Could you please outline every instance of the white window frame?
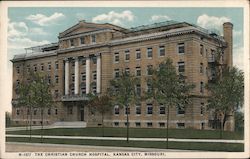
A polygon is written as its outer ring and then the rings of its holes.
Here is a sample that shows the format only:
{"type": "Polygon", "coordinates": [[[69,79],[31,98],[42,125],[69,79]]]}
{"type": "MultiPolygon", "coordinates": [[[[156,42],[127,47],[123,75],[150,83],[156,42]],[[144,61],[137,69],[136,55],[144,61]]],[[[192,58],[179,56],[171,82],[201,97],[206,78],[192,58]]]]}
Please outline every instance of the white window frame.
{"type": "Polygon", "coordinates": [[[141,60],[141,50],[139,49],[137,49],[135,53],[135,56],[136,60],[141,60]],[[137,55],[140,54],[140,58],[137,58],[137,55]]]}
{"type": "Polygon", "coordinates": [[[129,50],[125,50],[124,58],[125,62],[129,62],[130,61],[130,51],[129,50]],[[126,60],[127,55],[129,58],[127,59],[126,60]]]}
{"type": "Polygon", "coordinates": [[[120,61],[119,56],[119,52],[115,52],[114,55],[114,63],[119,63],[119,59],[120,61]],[[118,57],[118,61],[116,61],[116,57],[118,57]]]}
{"type": "Polygon", "coordinates": [[[151,47],[147,48],[147,57],[148,59],[152,59],[153,57],[153,49],[154,48],[151,47]],[[150,58],[149,53],[150,52],[151,52],[151,56],[150,58]],[[152,51],[150,51],[150,50],[151,50],[152,51]]]}
{"type": "Polygon", "coordinates": [[[158,49],[159,49],[158,52],[158,56],[160,57],[164,57],[166,54],[166,50],[164,45],[160,45],[158,49]],[[164,55],[161,55],[161,50],[164,50],[164,55]]]}
{"type": "Polygon", "coordinates": [[[180,55],[185,54],[185,43],[178,43],[177,46],[177,53],[180,55]],[[184,47],[183,52],[180,53],[180,47],[184,47]]]}

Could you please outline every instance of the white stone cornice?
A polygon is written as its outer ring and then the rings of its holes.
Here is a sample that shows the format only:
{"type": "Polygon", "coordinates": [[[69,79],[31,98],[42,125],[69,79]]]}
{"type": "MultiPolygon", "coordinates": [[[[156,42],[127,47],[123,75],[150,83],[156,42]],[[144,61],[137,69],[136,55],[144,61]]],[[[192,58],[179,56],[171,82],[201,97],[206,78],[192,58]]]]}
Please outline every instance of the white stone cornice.
{"type": "Polygon", "coordinates": [[[113,30],[111,29],[104,29],[100,30],[92,31],[76,34],[78,35],[73,35],[66,37],[64,37],[60,38],[59,36],[59,41],[68,40],[68,39],[77,38],[84,36],[86,36],[100,33],[107,32],[113,32],[113,30]]]}

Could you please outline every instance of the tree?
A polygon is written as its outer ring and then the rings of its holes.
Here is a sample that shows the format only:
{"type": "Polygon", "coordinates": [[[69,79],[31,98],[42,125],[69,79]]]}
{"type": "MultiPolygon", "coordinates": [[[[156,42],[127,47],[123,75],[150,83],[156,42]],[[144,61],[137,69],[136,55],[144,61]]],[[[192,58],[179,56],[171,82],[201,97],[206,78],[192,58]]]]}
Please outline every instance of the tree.
{"type": "Polygon", "coordinates": [[[99,112],[101,114],[102,130],[102,136],[104,136],[104,117],[106,113],[110,112],[112,104],[111,103],[111,99],[108,95],[104,95],[100,96],[90,94],[90,95],[87,96],[90,98],[90,99],[87,105],[88,106],[90,111],[93,112],[99,112]]]}
{"type": "Polygon", "coordinates": [[[146,93],[147,99],[152,99],[166,108],[167,108],[167,118],[166,139],[166,146],[168,149],[168,135],[169,119],[170,121],[169,115],[169,111],[170,107],[177,106],[182,108],[180,109],[184,109],[185,107],[189,102],[189,94],[190,90],[195,86],[185,83],[184,75],[177,75],[175,67],[172,63],[173,63],[171,59],[167,58],[167,60],[161,63],[160,62],[159,68],[155,69],[152,68],[152,76],[151,76],[147,79],[148,85],[152,86],[150,87],[146,93]]]}
{"type": "Polygon", "coordinates": [[[11,116],[10,112],[7,112],[6,110],[5,115],[5,127],[10,127],[11,125],[11,116]]]}
{"type": "Polygon", "coordinates": [[[244,132],[244,113],[240,111],[236,111],[235,114],[235,131],[242,132],[244,132]]]}
{"type": "Polygon", "coordinates": [[[30,116],[30,135],[31,137],[32,114],[31,112],[32,108],[40,108],[41,110],[41,139],[42,141],[43,131],[44,109],[44,108],[51,107],[53,103],[53,99],[50,90],[52,86],[51,84],[48,84],[48,78],[45,74],[31,72],[28,76],[29,78],[30,76],[30,80],[22,81],[18,89],[18,101],[17,105],[19,106],[23,106],[27,108],[29,108],[30,116]]]}
{"type": "Polygon", "coordinates": [[[235,67],[231,67],[233,68],[224,68],[221,75],[217,80],[212,83],[209,83],[207,87],[210,92],[210,95],[208,100],[208,104],[207,108],[214,111],[215,115],[215,117],[220,118],[221,126],[221,131],[223,131],[225,126],[226,121],[228,120],[230,116],[234,115],[234,114],[237,110],[243,106],[244,96],[244,77],[243,72],[235,67]]]}
{"type": "Polygon", "coordinates": [[[33,84],[26,80],[26,81],[23,80],[18,86],[17,90],[16,91],[18,95],[16,107],[22,107],[26,108],[27,112],[27,121],[26,125],[28,129],[28,118],[29,120],[29,124],[30,130],[29,128],[30,140],[31,140],[32,121],[32,109],[35,105],[34,104],[34,100],[32,99],[30,99],[34,97],[34,93],[32,90],[33,88],[33,84]],[[29,116],[28,111],[30,114],[30,119],[29,116]]]}
{"type": "Polygon", "coordinates": [[[41,109],[41,142],[43,138],[43,129],[44,113],[44,109],[47,108],[51,107],[53,103],[53,98],[51,93],[50,90],[52,86],[51,82],[49,82],[50,79],[46,75],[38,73],[33,74],[32,89],[34,95],[32,99],[34,103],[35,106],[41,109]]]}
{"type": "Polygon", "coordinates": [[[126,72],[121,72],[121,75],[118,77],[110,81],[110,88],[108,88],[108,93],[111,99],[112,103],[113,103],[119,106],[125,107],[126,111],[126,118],[127,126],[126,124],[127,129],[127,133],[126,134],[127,138],[127,142],[129,142],[129,105],[130,105],[135,102],[138,96],[136,94],[135,88],[138,81],[138,79],[126,72]]]}

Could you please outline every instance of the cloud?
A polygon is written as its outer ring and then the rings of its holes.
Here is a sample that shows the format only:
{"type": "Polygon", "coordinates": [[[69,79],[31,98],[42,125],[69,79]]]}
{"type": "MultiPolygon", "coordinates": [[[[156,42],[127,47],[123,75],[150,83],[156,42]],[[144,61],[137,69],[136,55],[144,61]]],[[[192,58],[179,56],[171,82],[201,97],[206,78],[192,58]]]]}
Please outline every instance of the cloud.
{"type": "Polygon", "coordinates": [[[49,33],[47,33],[42,29],[44,28],[40,28],[34,27],[36,28],[30,28],[30,32],[29,33],[33,35],[46,35],[49,33]]]}
{"type": "Polygon", "coordinates": [[[244,48],[241,46],[235,46],[233,49],[234,53],[233,54],[233,65],[237,67],[242,70],[244,70],[244,48]]]}
{"type": "Polygon", "coordinates": [[[197,19],[197,25],[198,25],[206,29],[211,30],[216,30],[220,32],[221,35],[222,33],[223,23],[226,22],[231,22],[231,19],[227,17],[224,16],[220,17],[213,16],[209,16],[206,14],[202,14],[204,15],[200,15],[197,19]]]}
{"type": "Polygon", "coordinates": [[[165,15],[155,15],[151,16],[150,22],[151,21],[158,21],[171,20],[171,18],[169,16],[165,15]]]}
{"type": "Polygon", "coordinates": [[[34,46],[42,45],[50,43],[50,42],[46,40],[40,41],[36,41],[31,39],[27,37],[18,38],[18,37],[16,38],[9,38],[8,41],[8,50],[12,52],[9,53],[15,53],[19,54],[24,52],[24,48],[26,48],[34,46]]]}
{"type": "Polygon", "coordinates": [[[18,37],[25,36],[27,34],[29,29],[28,28],[26,24],[27,23],[21,22],[10,22],[9,20],[8,27],[8,37],[10,38],[14,37],[18,37]]]}
{"type": "Polygon", "coordinates": [[[41,26],[47,26],[52,24],[56,24],[57,21],[62,19],[66,16],[65,15],[61,13],[57,13],[57,12],[51,15],[52,16],[47,16],[42,14],[30,15],[27,17],[26,18],[26,19],[31,21],[41,26]]]}
{"type": "Polygon", "coordinates": [[[242,31],[240,30],[233,30],[233,37],[237,37],[242,36],[242,31]]]}
{"type": "Polygon", "coordinates": [[[117,25],[123,25],[127,22],[131,22],[133,21],[135,17],[131,11],[127,10],[124,11],[120,13],[118,13],[114,11],[110,11],[109,13],[105,14],[106,13],[98,15],[97,16],[92,18],[92,22],[99,23],[103,22],[107,22],[117,25]]]}
{"type": "Polygon", "coordinates": [[[83,13],[76,13],[76,18],[79,20],[84,20],[85,14],[83,13]]]}

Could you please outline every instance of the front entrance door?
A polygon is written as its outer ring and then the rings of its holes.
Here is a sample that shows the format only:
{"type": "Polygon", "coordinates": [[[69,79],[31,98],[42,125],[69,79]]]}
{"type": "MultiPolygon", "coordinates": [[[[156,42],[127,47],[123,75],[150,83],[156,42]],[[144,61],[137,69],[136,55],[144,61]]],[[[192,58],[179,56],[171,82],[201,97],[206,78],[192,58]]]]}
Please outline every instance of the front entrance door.
{"type": "Polygon", "coordinates": [[[80,121],[84,121],[84,107],[82,105],[80,108],[80,121]]]}

